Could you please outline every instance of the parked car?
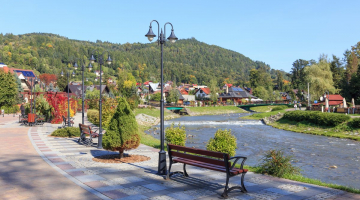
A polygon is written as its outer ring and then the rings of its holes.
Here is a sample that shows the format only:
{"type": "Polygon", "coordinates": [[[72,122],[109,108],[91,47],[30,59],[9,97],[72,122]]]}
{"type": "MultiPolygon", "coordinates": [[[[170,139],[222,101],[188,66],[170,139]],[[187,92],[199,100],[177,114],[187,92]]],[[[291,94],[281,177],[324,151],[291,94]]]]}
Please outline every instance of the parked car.
{"type": "Polygon", "coordinates": [[[184,101],[183,104],[185,106],[189,106],[190,105],[190,101],[184,101]]]}

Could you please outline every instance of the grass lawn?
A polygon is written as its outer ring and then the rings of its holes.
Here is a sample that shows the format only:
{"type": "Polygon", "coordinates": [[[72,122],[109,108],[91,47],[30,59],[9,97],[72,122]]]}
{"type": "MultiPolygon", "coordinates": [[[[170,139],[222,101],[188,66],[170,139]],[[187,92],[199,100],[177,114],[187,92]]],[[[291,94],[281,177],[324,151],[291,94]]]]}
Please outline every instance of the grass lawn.
{"type": "Polygon", "coordinates": [[[235,106],[219,106],[215,107],[211,106],[212,107],[190,107],[186,108],[190,113],[191,116],[204,115],[214,115],[232,113],[246,113],[246,111],[242,109],[235,106]]]}
{"type": "Polygon", "coordinates": [[[259,106],[255,107],[250,107],[250,109],[256,112],[270,112],[273,107],[277,107],[275,106],[259,106]]]}
{"type": "Polygon", "coordinates": [[[281,119],[276,122],[269,124],[275,128],[291,131],[296,132],[309,134],[326,136],[329,137],[334,137],[350,139],[360,141],[360,129],[357,129],[351,128],[345,124],[342,124],[335,127],[320,126],[306,122],[296,122],[285,119],[281,119]]]}
{"type": "MultiPolygon", "coordinates": [[[[158,118],[160,118],[160,109],[154,108],[138,108],[134,110],[134,112],[135,116],[139,114],[144,114],[158,118]]],[[[164,113],[165,120],[167,120],[167,118],[176,118],[181,116],[168,111],[165,108],[164,113]]]]}

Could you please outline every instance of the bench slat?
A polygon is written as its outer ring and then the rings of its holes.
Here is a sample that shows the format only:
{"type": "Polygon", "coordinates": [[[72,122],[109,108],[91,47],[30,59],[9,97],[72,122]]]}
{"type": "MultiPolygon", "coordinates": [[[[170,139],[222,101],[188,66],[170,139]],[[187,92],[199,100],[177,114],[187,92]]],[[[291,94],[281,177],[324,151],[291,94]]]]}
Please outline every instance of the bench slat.
{"type": "Polygon", "coordinates": [[[180,146],[176,145],[168,144],[168,148],[169,146],[171,150],[175,150],[187,152],[196,154],[200,154],[202,155],[214,157],[223,159],[224,157],[224,153],[217,152],[204,150],[191,148],[187,147],[180,146]]]}
{"type": "Polygon", "coordinates": [[[173,155],[171,156],[185,158],[190,159],[195,161],[199,161],[204,162],[221,166],[224,166],[225,168],[225,164],[224,160],[217,160],[210,158],[208,158],[200,156],[188,154],[177,152],[174,151],[170,153],[173,155]]]}

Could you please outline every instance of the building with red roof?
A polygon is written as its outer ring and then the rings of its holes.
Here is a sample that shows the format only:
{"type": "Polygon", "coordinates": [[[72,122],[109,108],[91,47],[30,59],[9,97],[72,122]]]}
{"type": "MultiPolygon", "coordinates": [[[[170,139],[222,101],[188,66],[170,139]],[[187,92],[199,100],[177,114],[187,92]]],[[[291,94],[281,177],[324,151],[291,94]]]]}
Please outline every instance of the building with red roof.
{"type": "Polygon", "coordinates": [[[204,98],[210,98],[210,88],[200,88],[195,91],[195,95],[196,97],[201,99],[204,98]]]}
{"type": "MultiPolygon", "coordinates": [[[[339,94],[331,94],[329,95],[323,95],[327,97],[328,97],[329,101],[329,106],[340,106],[340,107],[344,106],[343,104],[343,100],[344,98],[339,94]]],[[[325,105],[325,98],[322,98],[320,102],[313,104],[311,105],[315,106],[319,106],[321,104],[325,105]]]]}

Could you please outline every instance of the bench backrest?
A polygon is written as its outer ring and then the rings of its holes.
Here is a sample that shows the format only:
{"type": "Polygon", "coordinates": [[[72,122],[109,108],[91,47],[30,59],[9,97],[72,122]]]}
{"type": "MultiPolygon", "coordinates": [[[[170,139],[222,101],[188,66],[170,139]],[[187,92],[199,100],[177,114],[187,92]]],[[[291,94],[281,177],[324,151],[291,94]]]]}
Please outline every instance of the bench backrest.
{"type": "Polygon", "coordinates": [[[81,124],[79,124],[80,132],[82,132],[84,134],[89,134],[90,136],[91,131],[91,127],[87,125],[81,124]]]}
{"type": "MultiPolygon", "coordinates": [[[[186,147],[176,145],[168,144],[168,152],[171,158],[172,157],[178,157],[195,160],[198,161],[222,166],[226,166],[226,160],[227,162],[230,158],[228,154],[224,153],[205,150],[186,147]]],[[[228,163],[228,166],[230,166],[230,163],[228,163]]]]}

